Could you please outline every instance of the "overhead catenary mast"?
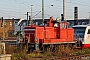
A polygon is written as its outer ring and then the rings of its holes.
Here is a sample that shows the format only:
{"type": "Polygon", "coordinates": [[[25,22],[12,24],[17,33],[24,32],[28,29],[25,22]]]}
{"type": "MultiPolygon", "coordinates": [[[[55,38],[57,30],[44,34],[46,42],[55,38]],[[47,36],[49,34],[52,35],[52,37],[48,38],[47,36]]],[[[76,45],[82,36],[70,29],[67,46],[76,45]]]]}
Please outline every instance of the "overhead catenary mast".
{"type": "Polygon", "coordinates": [[[90,11],[89,13],[89,26],[90,24],[90,11]]]}
{"type": "Polygon", "coordinates": [[[3,40],[5,40],[5,28],[4,24],[5,22],[3,18],[4,17],[1,17],[2,23],[3,30],[2,28],[3,32],[3,40]]]}
{"type": "Polygon", "coordinates": [[[66,0],[63,0],[63,16],[64,18],[62,19],[66,21],[66,0]]]}
{"type": "Polygon", "coordinates": [[[74,25],[78,25],[78,7],[74,7],[74,25]]]}
{"type": "Polygon", "coordinates": [[[42,24],[43,26],[44,24],[44,0],[42,0],[42,21],[43,19],[42,24]]]}

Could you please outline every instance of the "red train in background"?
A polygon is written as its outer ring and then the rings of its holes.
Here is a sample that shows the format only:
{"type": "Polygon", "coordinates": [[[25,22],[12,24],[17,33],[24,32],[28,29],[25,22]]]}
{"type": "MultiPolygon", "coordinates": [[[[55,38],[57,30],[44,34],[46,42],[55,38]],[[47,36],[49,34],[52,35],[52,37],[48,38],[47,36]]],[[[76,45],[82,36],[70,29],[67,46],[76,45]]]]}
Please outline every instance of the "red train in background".
{"type": "Polygon", "coordinates": [[[74,41],[74,29],[73,28],[69,28],[68,26],[68,22],[58,22],[54,21],[52,17],[50,17],[50,18],[45,25],[46,26],[34,26],[33,24],[30,26],[26,26],[24,30],[25,34],[25,40],[24,41],[28,43],[28,49],[31,50],[37,50],[41,49],[39,50],[45,49],[52,48],[52,46],[55,48],[59,46],[64,45],[66,46],[68,43],[69,47],[73,47],[76,43],[76,41],[74,41]]]}

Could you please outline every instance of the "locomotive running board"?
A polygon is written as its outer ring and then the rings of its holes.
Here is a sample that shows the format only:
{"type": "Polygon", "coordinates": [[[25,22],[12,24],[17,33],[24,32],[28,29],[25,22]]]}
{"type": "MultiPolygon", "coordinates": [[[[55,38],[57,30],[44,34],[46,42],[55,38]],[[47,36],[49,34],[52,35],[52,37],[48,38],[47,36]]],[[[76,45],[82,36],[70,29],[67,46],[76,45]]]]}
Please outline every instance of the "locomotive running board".
{"type": "Polygon", "coordinates": [[[44,45],[49,44],[61,44],[72,43],[72,44],[76,42],[57,42],[55,43],[43,43],[44,45]]]}

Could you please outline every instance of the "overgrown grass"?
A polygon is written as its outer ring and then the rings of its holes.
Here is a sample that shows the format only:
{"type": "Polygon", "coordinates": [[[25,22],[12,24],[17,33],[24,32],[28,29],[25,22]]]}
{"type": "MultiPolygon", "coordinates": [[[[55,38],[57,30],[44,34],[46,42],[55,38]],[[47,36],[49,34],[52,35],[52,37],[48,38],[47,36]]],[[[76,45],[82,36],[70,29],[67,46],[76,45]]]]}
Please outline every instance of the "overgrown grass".
{"type": "Polygon", "coordinates": [[[19,60],[23,59],[28,58],[28,56],[24,54],[20,54],[14,53],[12,55],[12,60],[19,60]]]}
{"type": "Polygon", "coordinates": [[[83,50],[78,50],[74,52],[73,51],[73,55],[79,55],[86,54],[90,54],[90,49],[81,49],[83,50]]]}
{"type": "Polygon", "coordinates": [[[90,49],[74,50],[71,50],[69,47],[63,48],[63,46],[59,47],[55,50],[58,50],[53,52],[50,51],[41,53],[39,52],[33,52],[29,54],[27,54],[27,47],[22,45],[17,46],[19,47],[8,45],[6,45],[6,52],[7,54],[11,54],[12,56],[12,60],[24,60],[22,59],[26,60],[24,59],[37,58],[41,58],[42,60],[55,59],[57,58],[55,57],[59,58],[57,57],[61,57],[73,55],[79,55],[86,54],[90,54],[90,49]]]}
{"type": "Polygon", "coordinates": [[[37,57],[38,58],[40,58],[44,56],[44,55],[40,53],[31,53],[27,55],[31,58],[37,57]]]}

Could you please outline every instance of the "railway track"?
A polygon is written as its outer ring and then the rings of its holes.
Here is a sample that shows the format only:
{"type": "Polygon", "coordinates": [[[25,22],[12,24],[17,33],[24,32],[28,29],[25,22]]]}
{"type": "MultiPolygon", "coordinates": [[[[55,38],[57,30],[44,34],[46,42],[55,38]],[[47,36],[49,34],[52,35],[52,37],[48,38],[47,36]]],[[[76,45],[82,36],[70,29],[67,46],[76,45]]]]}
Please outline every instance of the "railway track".
{"type": "Polygon", "coordinates": [[[90,60],[90,54],[84,54],[86,55],[81,55],[68,57],[62,58],[59,59],[62,60],[90,60]]]}

